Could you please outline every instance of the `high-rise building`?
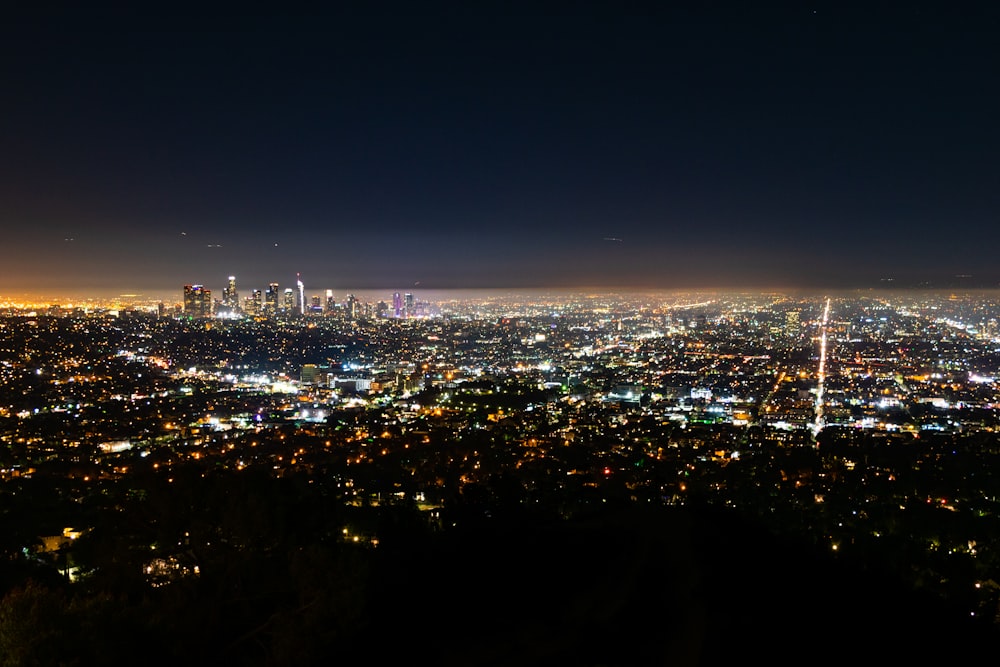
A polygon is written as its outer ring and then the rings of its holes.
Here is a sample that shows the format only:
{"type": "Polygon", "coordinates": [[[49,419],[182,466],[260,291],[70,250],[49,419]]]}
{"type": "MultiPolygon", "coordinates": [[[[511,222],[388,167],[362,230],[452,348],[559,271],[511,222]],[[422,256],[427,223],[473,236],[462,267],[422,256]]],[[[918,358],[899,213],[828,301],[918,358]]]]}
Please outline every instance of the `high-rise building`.
{"type": "Polygon", "coordinates": [[[785,334],[790,337],[795,337],[799,335],[801,331],[800,324],[800,310],[790,310],[785,312],[785,334]]]}
{"type": "Polygon", "coordinates": [[[196,311],[200,309],[202,285],[185,285],[183,289],[183,307],[185,315],[193,316],[196,311]]]}
{"type": "Polygon", "coordinates": [[[352,320],[358,319],[360,312],[360,304],[357,298],[353,294],[349,294],[345,306],[345,315],[347,319],[352,320]]]}
{"type": "Polygon", "coordinates": [[[287,315],[292,315],[295,311],[295,292],[290,288],[286,288],[284,292],[284,297],[282,305],[282,311],[287,315]]]}
{"type": "Polygon", "coordinates": [[[227,285],[223,291],[223,305],[233,311],[238,310],[239,306],[236,283],[236,280],[234,276],[229,276],[227,285]]]}
{"type": "Polygon", "coordinates": [[[328,315],[334,312],[335,308],[335,302],[334,298],[333,291],[327,288],[326,293],[326,300],[325,311],[328,315]]]}
{"type": "Polygon", "coordinates": [[[304,285],[300,278],[300,274],[297,274],[298,303],[299,314],[304,316],[306,307],[304,291],[304,285]]]}
{"type": "Polygon", "coordinates": [[[270,283],[265,295],[264,308],[266,317],[274,317],[278,314],[279,302],[279,283],[270,283]]]}
{"type": "Polygon", "coordinates": [[[393,317],[398,318],[403,317],[403,302],[402,297],[400,293],[397,292],[393,294],[393,317]]]}
{"type": "Polygon", "coordinates": [[[412,293],[406,293],[404,296],[404,316],[408,318],[413,317],[415,313],[414,302],[414,297],[412,293]]]}
{"type": "Polygon", "coordinates": [[[200,318],[211,317],[212,313],[212,302],[211,291],[200,285],[184,285],[184,315],[193,318],[200,318]]]}
{"type": "Polygon", "coordinates": [[[263,304],[262,303],[262,294],[260,289],[253,289],[250,295],[246,299],[245,310],[253,316],[260,316],[262,313],[263,304]]]}

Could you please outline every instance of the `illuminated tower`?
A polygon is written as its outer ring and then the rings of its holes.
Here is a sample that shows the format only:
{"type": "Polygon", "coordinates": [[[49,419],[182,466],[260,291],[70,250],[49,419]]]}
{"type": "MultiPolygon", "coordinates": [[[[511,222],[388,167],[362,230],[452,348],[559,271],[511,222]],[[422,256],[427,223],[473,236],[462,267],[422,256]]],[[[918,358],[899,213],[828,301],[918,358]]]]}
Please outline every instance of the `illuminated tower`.
{"type": "Polygon", "coordinates": [[[184,285],[184,315],[193,318],[198,318],[211,317],[212,313],[212,308],[211,291],[206,289],[201,285],[184,285]]]}
{"type": "Polygon", "coordinates": [[[405,317],[413,317],[415,311],[414,306],[414,297],[412,293],[406,293],[404,296],[404,307],[405,317]]]}
{"type": "Polygon", "coordinates": [[[797,337],[800,333],[800,310],[790,310],[785,313],[786,322],[785,323],[785,334],[789,337],[797,337]]]}
{"type": "Polygon", "coordinates": [[[403,316],[403,302],[402,297],[400,293],[397,292],[393,294],[393,312],[395,318],[399,318],[403,316]]]}
{"type": "Polygon", "coordinates": [[[196,312],[200,309],[201,293],[202,285],[184,285],[183,306],[184,314],[189,317],[194,317],[196,312]]]}
{"type": "Polygon", "coordinates": [[[239,308],[235,276],[229,276],[227,285],[223,292],[223,304],[230,309],[234,311],[239,308]]]}
{"type": "Polygon", "coordinates": [[[260,289],[254,289],[249,297],[247,297],[247,303],[246,310],[254,316],[260,316],[262,313],[262,294],[260,289]]]}
{"type": "Polygon", "coordinates": [[[278,312],[279,292],[279,283],[270,283],[265,295],[265,301],[264,303],[266,315],[270,317],[276,316],[278,312]]]}
{"type": "Polygon", "coordinates": [[[290,288],[286,288],[284,291],[284,296],[282,304],[282,310],[287,316],[295,312],[295,292],[290,288]]]}
{"type": "Polygon", "coordinates": [[[325,313],[330,314],[334,312],[335,308],[335,302],[334,298],[333,291],[327,288],[326,292],[326,296],[325,313]]]}
{"type": "Polygon", "coordinates": [[[300,274],[297,274],[298,303],[299,307],[299,314],[304,316],[306,307],[305,302],[304,285],[300,278],[300,274]]]}

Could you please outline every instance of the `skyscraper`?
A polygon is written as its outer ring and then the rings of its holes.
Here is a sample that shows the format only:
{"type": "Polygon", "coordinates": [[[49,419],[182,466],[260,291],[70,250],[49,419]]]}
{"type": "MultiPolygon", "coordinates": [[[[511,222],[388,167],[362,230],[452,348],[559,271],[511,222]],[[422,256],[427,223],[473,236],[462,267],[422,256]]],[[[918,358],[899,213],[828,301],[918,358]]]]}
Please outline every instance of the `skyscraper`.
{"type": "Polygon", "coordinates": [[[212,313],[212,303],[211,292],[199,284],[197,285],[184,285],[184,315],[193,318],[198,318],[211,317],[212,313]]]}
{"type": "Polygon", "coordinates": [[[334,312],[335,308],[335,302],[334,298],[333,291],[327,288],[326,293],[326,298],[325,313],[329,315],[334,312]]]}
{"type": "Polygon", "coordinates": [[[270,283],[265,295],[264,310],[265,308],[265,315],[269,317],[274,317],[278,314],[279,300],[279,283],[270,283]]]}
{"type": "Polygon", "coordinates": [[[784,332],[787,337],[796,337],[800,332],[800,310],[790,310],[785,312],[785,325],[784,332]]]}
{"type": "Polygon", "coordinates": [[[402,297],[400,293],[397,292],[393,294],[393,312],[395,318],[399,318],[403,316],[403,302],[402,297]]]}
{"type": "Polygon", "coordinates": [[[286,288],[284,292],[284,297],[282,305],[282,312],[286,315],[292,315],[295,311],[295,292],[290,288],[286,288]]]}
{"type": "Polygon", "coordinates": [[[298,303],[299,309],[299,314],[304,316],[306,307],[305,300],[304,289],[304,285],[300,278],[300,274],[297,274],[298,303]]]}
{"type": "Polygon", "coordinates": [[[262,313],[262,294],[260,289],[253,289],[250,296],[247,299],[247,305],[246,310],[251,314],[255,316],[260,316],[262,313]]]}
{"type": "Polygon", "coordinates": [[[236,281],[234,276],[229,276],[227,285],[223,292],[223,304],[232,311],[238,310],[239,306],[237,292],[236,281]]]}

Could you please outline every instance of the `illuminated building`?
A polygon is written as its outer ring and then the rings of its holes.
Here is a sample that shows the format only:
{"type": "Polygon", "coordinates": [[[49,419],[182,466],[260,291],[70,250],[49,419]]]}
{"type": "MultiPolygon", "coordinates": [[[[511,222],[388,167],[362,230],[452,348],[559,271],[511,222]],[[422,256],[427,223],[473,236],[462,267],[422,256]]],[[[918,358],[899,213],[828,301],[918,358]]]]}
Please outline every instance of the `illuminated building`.
{"type": "Polygon", "coordinates": [[[414,297],[412,293],[406,293],[404,296],[404,317],[412,317],[414,314],[414,297]]]}
{"type": "Polygon", "coordinates": [[[393,294],[393,312],[395,318],[399,318],[403,316],[403,301],[400,293],[397,292],[393,294]]]}
{"type": "Polygon", "coordinates": [[[276,316],[278,312],[279,290],[279,283],[270,283],[265,295],[265,300],[264,304],[265,310],[265,314],[270,317],[276,316]]]}
{"type": "Polygon", "coordinates": [[[785,334],[792,337],[797,336],[800,332],[800,310],[790,310],[785,313],[786,322],[785,325],[785,334]]]}
{"type": "Polygon", "coordinates": [[[295,292],[290,288],[286,288],[284,292],[284,296],[282,304],[282,311],[286,314],[292,314],[295,310],[295,292]]]}
{"type": "Polygon", "coordinates": [[[235,311],[239,306],[237,292],[236,281],[234,276],[229,276],[227,285],[223,291],[223,304],[228,308],[235,311]]]}
{"type": "Polygon", "coordinates": [[[299,309],[299,314],[304,316],[305,312],[305,304],[304,285],[300,278],[300,274],[297,274],[298,303],[299,309]]]}
{"type": "Polygon", "coordinates": [[[332,290],[328,289],[326,292],[326,300],[325,311],[328,315],[333,312],[335,308],[335,303],[334,296],[332,290]]]}
{"type": "Polygon", "coordinates": [[[184,306],[184,315],[193,318],[198,318],[211,317],[212,313],[212,304],[211,291],[205,288],[201,285],[185,285],[183,302],[184,306]]]}
{"type": "Polygon", "coordinates": [[[245,310],[256,317],[262,314],[262,293],[258,288],[251,291],[251,295],[246,298],[245,310]]]}
{"type": "Polygon", "coordinates": [[[304,385],[315,385],[318,375],[318,367],[314,364],[306,364],[302,366],[300,377],[300,383],[304,385]]]}

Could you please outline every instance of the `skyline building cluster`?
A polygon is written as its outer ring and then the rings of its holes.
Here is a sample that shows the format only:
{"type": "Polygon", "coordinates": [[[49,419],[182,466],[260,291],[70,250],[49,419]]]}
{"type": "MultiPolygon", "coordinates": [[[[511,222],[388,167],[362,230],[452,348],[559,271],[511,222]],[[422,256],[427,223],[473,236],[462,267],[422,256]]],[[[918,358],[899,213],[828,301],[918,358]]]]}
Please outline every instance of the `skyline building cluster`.
{"type": "Polygon", "coordinates": [[[211,317],[213,311],[212,292],[200,284],[190,284],[184,286],[183,303],[184,315],[194,318],[198,318],[211,317]]]}
{"type": "Polygon", "coordinates": [[[341,315],[347,319],[393,318],[402,319],[427,316],[430,312],[429,303],[417,299],[412,292],[393,292],[391,309],[382,299],[375,305],[361,300],[354,294],[347,294],[343,302],[337,303],[332,289],[326,289],[324,294],[307,295],[300,273],[296,275],[295,288],[282,288],[279,282],[271,282],[263,292],[258,288],[251,289],[243,299],[241,304],[235,275],[228,276],[221,300],[212,299],[212,291],[199,284],[188,284],[183,287],[182,316],[197,319],[216,317],[235,318],[244,316],[267,318],[341,315]]]}

